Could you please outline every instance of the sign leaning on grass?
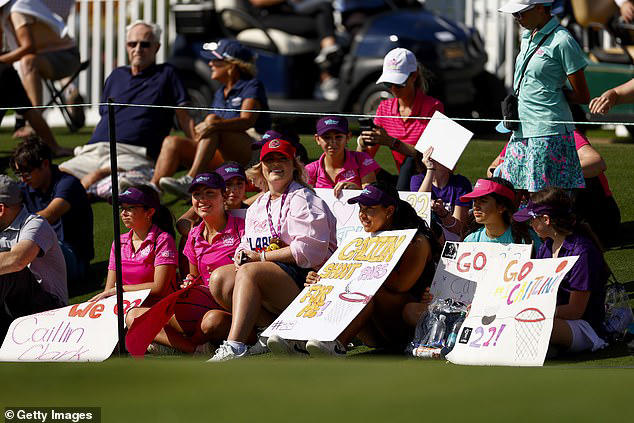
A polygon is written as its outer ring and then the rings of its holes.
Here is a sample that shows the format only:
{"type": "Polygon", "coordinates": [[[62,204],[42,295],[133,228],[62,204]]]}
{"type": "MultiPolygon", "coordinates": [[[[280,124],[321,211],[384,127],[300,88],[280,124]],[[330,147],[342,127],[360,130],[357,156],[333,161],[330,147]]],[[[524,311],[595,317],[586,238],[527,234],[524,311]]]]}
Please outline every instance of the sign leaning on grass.
{"type": "MultiPolygon", "coordinates": [[[[110,356],[118,340],[116,295],[94,302],[86,302],[19,318],[12,322],[0,350],[0,361],[33,362],[43,361],[78,362],[92,361],[96,362],[103,361],[110,356]]],[[[132,308],[140,306],[151,290],[147,289],[142,291],[124,292],[124,314],[132,308]]]]}
{"type": "MultiPolygon", "coordinates": [[[[326,202],[335,217],[337,221],[337,239],[340,244],[350,233],[359,232],[363,230],[358,216],[359,212],[359,208],[358,204],[348,204],[347,200],[360,194],[360,190],[343,190],[339,199],[335,197],[332,189],[319,188],[314,190],[318,196],[326,202]]],[[[430,225],[431,216],[430,203],[431,193],[425,192],[417,192],[399,191],[399,197],[410,204],[415,210],[418,215],[430,225]]]]}
{"type": "Polygon", "coordinates": [[[478,284],[469,314],[460,328],[455,346],[447,356],[448,360],[455,364],[482,365],[543,366],[552,330],[558,289],[561,281],[577,260],[577,256],[559,258],[531,260],[508,259],[503,264],[490,272],[483,283],[478,284]]]}
{"type": "Polygon", "coordinates": [[[449,298],[469,304],[473,299],[477,285],[485,281],[488,274],[501,266],[510,259],[520,260],[524,261],[530,259],[532,246],[528,244],[506,244],[487,242],[446,242],[431,285],[430,291],[435,298],[449,298]]]}
{"type": "Polygon", "coordinates": [[[343,242],[339,243],[339,247],[318,272],[321,278],[319,283],[306,287],[302,291],[275,321],[261,334],[266,337],[276,334],[284,339],[332,341],[343,331],[372,298],[391,272],[416,233],[415,229],[395,231],[385,231],[372,234],[364,232],[350,233],[343,242]]]}

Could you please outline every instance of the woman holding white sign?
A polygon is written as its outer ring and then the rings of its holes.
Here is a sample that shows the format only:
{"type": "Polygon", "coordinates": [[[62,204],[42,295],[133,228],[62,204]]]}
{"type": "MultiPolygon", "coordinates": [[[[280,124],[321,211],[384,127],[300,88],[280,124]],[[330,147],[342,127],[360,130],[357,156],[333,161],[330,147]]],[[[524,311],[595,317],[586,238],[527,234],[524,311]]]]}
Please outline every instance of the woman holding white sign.
{"type": "MultiPolygon", "coordinates": [[[[440,247],[426,222],[418,216],[409,203],[399,199],[396,187],[375,183],[365,187],[359,195],[348,200],[350,204],[359,203],[359,218],[366,232],[375,232],[392,230],[417,229],[417,233],[384,283],[366,306],[335,341],[327,342],[312,340],[306,342],[305,349],[312,355],[342,356],[346,354],[345,346],[354,337],[360,337],[366,345],[400,350],[413,335],[413,327],[409,326],[404,315],[408,304],[426,305],[430,298],[426,289],[431,283],[435,270],[435,263],[439,257],[440,247]]],[[[311,284],[318,282],[320,278],[316,272],[309,272],[306,283],[311,284]]],[[[290,348],[286,348],[285,352],[291,353],[290,348]]],[[[284,351],[283,347],[275,349],[279,351],[284,351]]],[[[278,343],[285,342],[277,338],[278,343]]]]}
{"type": "Polygon", "coordinates": [[[605,309],[605,287],[609,274],[609,270],[603,256],[599,240],[587,224],[577,220],[573,212],[569,195],[560,188],[548,188],[532,195],[527,207],[515,214],[514,218],[519,221],[530,221],[532,228],[545,240],[538,252],[537,258],[579,256],[577,261],[561,282],[557,296],[557,304],[550,343],[569,352],[594,351],[605,346],[605,341],[598,335],[604,333],[603,324],[605,309]]]}
{"type": "Polygon", "coordinates": [[[234,256],[234,264],[217,269],[211,276],[210,287],[215,300],[233,315],[228,339],[218,348],[210,361],[223,361],[266,352],[266,348],[260,340],[251,348],[247,348],[247,342],[254,337],[254,329],[269,325],[292,301],[303,287],[308,271],[322,265],[336,249],[336,221],[325,202],[315,195],[305,182],[303,167],[295,156],[295,147],[283,139],[273,139],[264,144],[260,153],[260,163],[248,170],[247,174],[264,192],[247,211],[244,237],[234,256]]]}

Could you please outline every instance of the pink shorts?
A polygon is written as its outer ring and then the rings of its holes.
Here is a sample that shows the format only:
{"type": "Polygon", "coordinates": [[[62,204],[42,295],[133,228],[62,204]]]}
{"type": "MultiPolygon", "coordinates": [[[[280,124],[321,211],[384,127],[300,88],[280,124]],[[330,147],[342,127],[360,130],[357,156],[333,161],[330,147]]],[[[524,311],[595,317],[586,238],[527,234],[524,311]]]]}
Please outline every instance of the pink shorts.
{"type": "Polygon", "coordinates": [[[208,311],[216,309],[223,309],[216,302],[210,292],[208,287],[200,285],[192,288],[177,300],[175,308],[175,317],[186,335],[190,336],[194,334],[197,328],[199,328],[201,320],[208,311]]]}

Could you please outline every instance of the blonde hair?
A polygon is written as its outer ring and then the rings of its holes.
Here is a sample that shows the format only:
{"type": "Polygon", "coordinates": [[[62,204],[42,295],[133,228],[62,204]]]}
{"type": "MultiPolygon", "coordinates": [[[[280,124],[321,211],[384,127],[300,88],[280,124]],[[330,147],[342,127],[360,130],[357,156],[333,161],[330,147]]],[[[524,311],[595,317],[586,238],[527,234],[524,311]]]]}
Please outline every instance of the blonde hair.
{"type": "Polygon", "coordinates": [[[231,64],[235,65],[239,72],[242,79],[251,79],[255,77],[257,73],[257,68],[255,63],[233,58],[232,59],[224,58],[223,60],[231,64]]]}
{"type": "MultiPolygon", "coordinates": [[[[246,176],[263,192],[269,192],[269,187],[262,171],[262,162],[260,162],[246,170],[246,176]]],[[[293,180],[303,186],[313,191],[312,187],[307,184],[306,180],[307,180],[304,166],[296,156],[293,160],[294,171],[293,174],[293,180]]]]}
{"type": "Polygon", "coordinates": [[[416,76],[415,87],[419,89],[426,94],[429,89],[429,80],[432,75],[430,71],[426,69],[423,65],[417,62],[417,67],[416,76]]]}

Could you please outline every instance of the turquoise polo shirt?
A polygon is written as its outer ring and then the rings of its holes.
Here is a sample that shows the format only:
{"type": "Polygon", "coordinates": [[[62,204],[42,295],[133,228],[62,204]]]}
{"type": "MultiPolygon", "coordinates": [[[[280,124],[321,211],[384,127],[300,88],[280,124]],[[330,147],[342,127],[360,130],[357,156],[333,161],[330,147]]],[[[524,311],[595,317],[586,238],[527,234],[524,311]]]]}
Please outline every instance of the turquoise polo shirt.
{"type": "Polygon", "coordinates": [[[527,30],[522,33],[521,48],[516,60],[514,76],[514,87],[517,91],[522,69],[528,60],[524,78],[521,84],[519,95],[519,118],[522,122],[518,130],[514,131],[514,138],[529,138],[568,133],[572,133],[575,129],[573,124],[552,123],[548,121],[572,121],[572,114],[562,89],[566,84],[568,76],[587,66],[587,61],[585,55],[578,44],[564,27],[560,26],[559,21],[554,17],[531,38],[531,31],[527,30]],[[556,27],[554,31],[530,58],[531,53],[536,50],[540,41],[551,32],[556,27]]]}

